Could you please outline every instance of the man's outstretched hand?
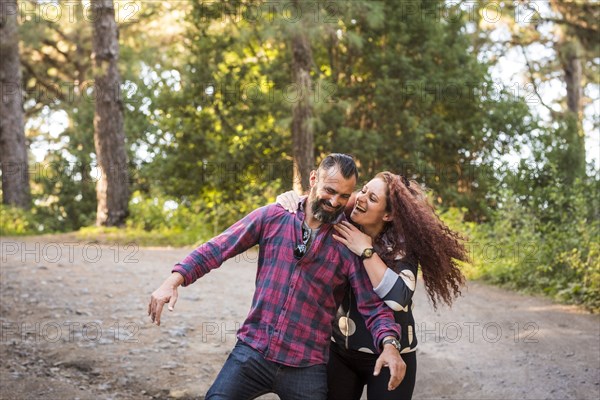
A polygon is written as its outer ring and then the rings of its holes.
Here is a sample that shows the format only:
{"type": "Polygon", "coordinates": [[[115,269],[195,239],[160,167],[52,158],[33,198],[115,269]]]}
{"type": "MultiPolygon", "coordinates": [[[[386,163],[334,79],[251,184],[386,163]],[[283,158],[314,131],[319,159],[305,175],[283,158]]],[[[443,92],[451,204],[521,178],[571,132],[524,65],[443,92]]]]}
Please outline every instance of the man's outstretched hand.
{"type": "Polygon", "coordinates": [[[406,371],[406,365],[402,359],[397,349],[388,343],[384,348],[380,356],[376,361],[374,372],[375,376],[379,375],[382,367],[388,367],[390,370],[390,379],[388,383],[388,390],[391,391],[397,388],[404,378],[406,371]]]}
{"type": "Polygon", "coordinates": [[[176,302],[178,297],[177,288],[179,286],[184,282],[183,276],[175,271],[170,277],[166,279],[160,287],[152,293],[149,305],[148,306],[148,314],[153,322],[160,326],[160,318],[162,311],[164,305],[168,303],[168,307],[169,311],[173,311],[176,302]]]}

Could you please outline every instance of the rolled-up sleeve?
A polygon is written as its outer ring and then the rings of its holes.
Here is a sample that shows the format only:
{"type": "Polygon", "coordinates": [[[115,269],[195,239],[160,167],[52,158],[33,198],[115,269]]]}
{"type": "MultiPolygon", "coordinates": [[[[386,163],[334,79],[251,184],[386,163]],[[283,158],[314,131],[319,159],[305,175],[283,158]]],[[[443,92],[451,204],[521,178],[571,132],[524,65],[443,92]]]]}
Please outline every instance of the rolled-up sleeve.
{"type": "Polygon", "coordinates": [[[414,293],[416,285],[417,265],[404,262],[397,262],[395,268],[401,272],[397,273],[390,268],[385,271],[383,279],[378,286],[374,288],[374,292],[394,311],[406,311],[414,293]]]}

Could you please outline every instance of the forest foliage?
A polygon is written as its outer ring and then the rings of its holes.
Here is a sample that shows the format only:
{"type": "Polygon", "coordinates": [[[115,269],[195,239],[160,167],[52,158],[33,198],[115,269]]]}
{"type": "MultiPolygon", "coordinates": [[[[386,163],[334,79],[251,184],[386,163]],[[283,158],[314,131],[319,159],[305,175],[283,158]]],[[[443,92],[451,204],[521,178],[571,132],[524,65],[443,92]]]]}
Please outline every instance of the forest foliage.
{"type": "Polygon", "coordinates": [[[307,96],[314,112],[309,122],[315,134],[314,154],[317,161],[330,152],[350,153],[357,159],[362,182],[384,169],[403,174],[425,185],[444,220],[467,236],[473,263],[465,267],[470,276],[600,309],[599,176],[593,165],[585,163],[585,132],[598,128],[598,116],[586,117],[598,88],[598,6],[584,2],[519,2],[514,6],[490,7],[491,2],[393,1],[296,2],[243,0],[239,1],[117,2],[122,87],[114,92],[123,101],[130,193],[129,214],[125,229],[93,229],[96,210],[95,184],[97,180],[93,138],[94,98],[91,21],[85,2],[57,2],[62,13],[52,15],[47,2],[25,1],[19,16],[26,130],[30,148],[30,177],[34,207],[28,211],[2,206],[2,235],[15,235],[78,231],[85,239],[101,233],[117,240],[137,240],[142,244],[190,245],[204,241],[256,207],[272,202],[277,194],[292,188],[294,150],[290,130],[293,105],[307,96]],[[290,42],[300,29],[307,35],[313,53],[312,90],[304,94],[292,79],[290,42]],[[526,77],[511,86],[494,81],[491,70],[511,51],[521,51],[527,61],[526,77]],[[571,50],[582,60],[580,110],[573,112],[563,74],[571,50]],[[552,99],[540,96],[541,88],[553,81],[566,87],[567,95],[552,99]],[[543,57],[533,57],[538,45],[546,49],[543,57]]]}

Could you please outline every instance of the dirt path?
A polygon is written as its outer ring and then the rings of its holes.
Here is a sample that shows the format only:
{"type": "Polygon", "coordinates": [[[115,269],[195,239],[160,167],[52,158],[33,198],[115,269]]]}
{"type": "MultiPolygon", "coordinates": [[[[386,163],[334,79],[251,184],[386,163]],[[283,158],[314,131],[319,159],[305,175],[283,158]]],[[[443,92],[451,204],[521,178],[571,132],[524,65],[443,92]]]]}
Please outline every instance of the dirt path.
{"type": "MultiPolygon", "coordinates": [[[[257,253],[251,251],[233,260],[188,288],[182,288],[175,312],[164,314],[162,327],[151,325],[146,316],[149,295],[169,273],[171,266],[189,253],[190,249],[148,248],[98,245],[90,242],[53,242],[48,237],[23,239],[1,238],[0,311],[0,399],[104,399],[201,398],[217,374],[235,341],[235,332],[246,316],[252,296],[257,253]]],[[[524,296],[477,283],[470,283],[468,290],[452,309],[443,308],[435,313],[428,304],[422,286],[417,290],[415,314],[419,344],[417,385],[414,399],[600,399],[600,316],[587,314],[573,307],[560,306],[543,299],[524,296]]]]}

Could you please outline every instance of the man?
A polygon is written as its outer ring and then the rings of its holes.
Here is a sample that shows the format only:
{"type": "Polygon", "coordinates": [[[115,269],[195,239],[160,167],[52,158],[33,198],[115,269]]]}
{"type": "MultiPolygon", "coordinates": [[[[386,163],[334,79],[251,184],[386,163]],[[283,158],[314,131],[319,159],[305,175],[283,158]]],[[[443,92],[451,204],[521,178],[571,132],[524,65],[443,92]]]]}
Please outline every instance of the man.
{"type": "Polygon", "coordinates": [[[208,393],[205,399],[252,399],[264,393],[274,392],[284,399],[325,399],[327,394],[326,367],[332,322],[346,285],[350,283],[357,298],[359,308],[375,340],[376,348],[383,349],[373,373],[378,374],[383,366],[389,366],[391,375],[389,389],[397,387],[404,376],[405,366],[396,347],[388,342],[400,335],[391,311],[377,296],[358,258],[344,246],[332,238],[333,224],[344,219],[343,210],[355,187],[358,175],[355,163],[349,155],[333,154],[326,157],[317,170],[311,172],[309,197],[295,215],[274,204],[257,209],[218,236],[199,247],[174,268],[171,275],[152,295],[148,312],[152,320],[160,326],[160,316],[164,303],[172,311],[177,299],[177,286],[190,284],[227,260],[259,243],[259,256],[255,292],[250,313],[237,334],[238,342],[208,393]]]}

